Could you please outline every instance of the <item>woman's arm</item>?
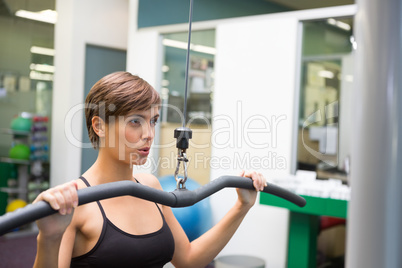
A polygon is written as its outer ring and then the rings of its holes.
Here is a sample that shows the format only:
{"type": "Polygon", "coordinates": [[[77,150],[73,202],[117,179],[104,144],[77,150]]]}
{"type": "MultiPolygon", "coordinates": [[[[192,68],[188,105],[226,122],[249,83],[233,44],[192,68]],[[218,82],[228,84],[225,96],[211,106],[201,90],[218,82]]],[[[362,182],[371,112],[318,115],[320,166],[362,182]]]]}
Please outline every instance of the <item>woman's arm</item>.
{"type": "Polygon", "coordinates": [[[62,237],[46,237],[40,234],[39,234],[37,238],[37,252],[34,265],[33,267],[35,268],[44,267],[58,267],[58,261],[59,249],[61,242],[62,237]]]}
{"type": "MultiPolygon", "coordinates": [[[[238,195],[238,199],[235,204],[223,218],[214,227],[197,239],[190,243],[185,233],[176,219],[172,211],[169,207],[164,207],[165,217],[174,236],[175,242],[175,251],[172,263],[177,267],[205,267],[216,257],[229,241],[238,228],[250,208],[254,205],[258,191],[253,191],[241,189],[237,189],[238,195]]],[[[265,179],[262,175],[254,172],[246,175],[242,172],[241,176],[249,177],[253,179],[254,187],[260,191],[266,184],[265,179]]]]}
{"type": "MultiPolygon", "coordinates": [[[[39,232],[37,239],[37,253],[34,265],[34,268],[46,267],[59,267],[59,252],[63,237],[72,219],[74,208],[78,206],[77,186],[77,182],[71,182],[52,188],[40,194],[33,203],[43,200],[48,202],[52,208],[59,211],[59,213],[41,219],[37,221],[39,232]]],[[[69,228],[68,236],[74,235],[74,228],[69,228]]],[[[73,245],[74,240],[72,240],[71,245],[73,245]]]]}

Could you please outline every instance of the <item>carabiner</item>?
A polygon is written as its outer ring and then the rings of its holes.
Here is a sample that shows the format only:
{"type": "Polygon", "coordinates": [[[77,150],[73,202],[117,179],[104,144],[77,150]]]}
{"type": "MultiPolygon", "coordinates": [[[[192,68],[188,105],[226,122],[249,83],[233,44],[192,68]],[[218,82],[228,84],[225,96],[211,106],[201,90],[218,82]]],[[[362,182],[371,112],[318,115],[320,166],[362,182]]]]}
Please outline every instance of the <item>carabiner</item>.
{"type": "Polygon", "coordinates": [[[185,181],[186,183],[188,173],[187,172],[187,165],[188,159],[186,155],[185,150],[181,149],[178,149],[178,153],[177,160],[178,160],[174,176],[176,181],[177,187],[177,189],[185,189],[185,181]],[[184,176],[185,177],[181,178],[178,177],[181,164],[182,163],[183,163],[184,171],[184,176]]]}

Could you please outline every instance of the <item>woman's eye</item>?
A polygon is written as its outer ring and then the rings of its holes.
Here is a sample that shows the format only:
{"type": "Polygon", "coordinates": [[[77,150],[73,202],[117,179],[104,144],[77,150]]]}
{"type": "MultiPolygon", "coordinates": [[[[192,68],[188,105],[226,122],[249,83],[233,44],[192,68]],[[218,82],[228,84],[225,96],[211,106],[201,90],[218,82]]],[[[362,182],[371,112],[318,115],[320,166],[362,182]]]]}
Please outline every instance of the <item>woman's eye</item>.
{"type": "MultiPolygon", "coordinates": [[[[144,119],[131,119],[133,120],[128,121],[132,124],[136,126],[141,126],[147,123],[146,122],[144,119]]],[[[158,120],[158,118],[153,118],[155,119],[151,119],[149,124],[152,126],[155,126],[157,124],[158,120]]]]}
{"type": "Polygon", "coordinates": [[[130,121],[132,123],[136,125],[141,125],[141,120],[139,119],[134,119],[130,121]]]}
{"type": "Polygon", "coordinates": [[[158,123],[158,119],[152,119],[150,123],[152,124],[150,125],[156,125],[158,123]]]}

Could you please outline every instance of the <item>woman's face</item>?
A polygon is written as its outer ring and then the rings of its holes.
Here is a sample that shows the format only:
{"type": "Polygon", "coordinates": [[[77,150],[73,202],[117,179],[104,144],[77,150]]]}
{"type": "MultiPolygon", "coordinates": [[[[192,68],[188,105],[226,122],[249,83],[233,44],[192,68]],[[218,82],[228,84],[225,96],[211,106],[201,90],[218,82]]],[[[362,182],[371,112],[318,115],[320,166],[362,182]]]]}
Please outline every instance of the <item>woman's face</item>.
{"type": "Polygon", "coordinates": [[[106,132],[105,139],[105,149],[115,158],[131,165],[140,165],[145,164],[155,135],[155,126],[159,117],[158,107],[157,106],[145,111],[135,111],[126,116],[120,116],[113,118],[109,118],[109,122],[105,128],[106,132]]]}

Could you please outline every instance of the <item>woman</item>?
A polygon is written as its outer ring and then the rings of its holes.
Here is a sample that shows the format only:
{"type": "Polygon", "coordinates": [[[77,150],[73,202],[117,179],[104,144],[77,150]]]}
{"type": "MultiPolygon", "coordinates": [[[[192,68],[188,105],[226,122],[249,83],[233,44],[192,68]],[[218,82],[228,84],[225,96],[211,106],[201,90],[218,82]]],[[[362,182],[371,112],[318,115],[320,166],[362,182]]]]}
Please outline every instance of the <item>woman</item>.
{"type": "Polygon", "coordinates": [[[120,180],[129,180],[162,190],[157,178],[149,174],[133,174],[132,165],[141,165],[145,163],[155,134],[155,128],[159,115],[160,98],[157,92],[144,80],[127,72],[117,72],[104,77],[93,86],[86,99],[86,119],[89,136],[93,145],[99,152],[96,162],[78,179],[50,189],[39,195],[35,201],[44,200],[60,213],[38,220],[39,233],[37,239],[37,254],[34,267],[161,267],[169,261],[177,267],[204,267],[212,261],[228,242],[237,229],[246,214],[255,202],[257,191],[262,190],[265,184],[265,178],[260,174],[243,172],[239,175],[252,178],[256,191],[237,189],[238,199],[235,204],[220,222],[200,237],[190,243],[186,235],[169,207],[157,204],[130,196],[122,196],[91,203],[78,207],[77,189],[120,180]]]}

